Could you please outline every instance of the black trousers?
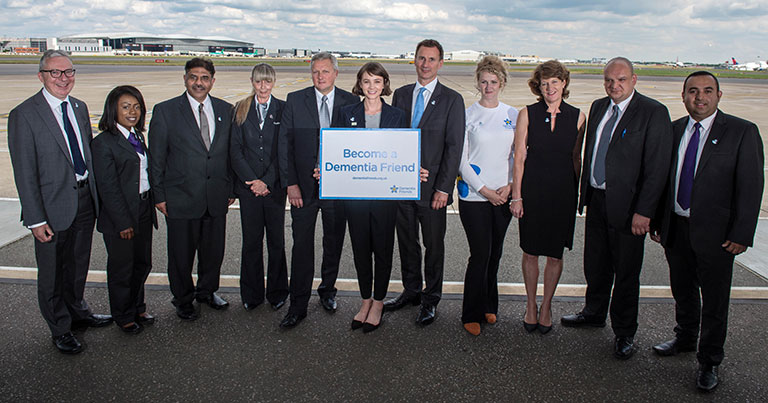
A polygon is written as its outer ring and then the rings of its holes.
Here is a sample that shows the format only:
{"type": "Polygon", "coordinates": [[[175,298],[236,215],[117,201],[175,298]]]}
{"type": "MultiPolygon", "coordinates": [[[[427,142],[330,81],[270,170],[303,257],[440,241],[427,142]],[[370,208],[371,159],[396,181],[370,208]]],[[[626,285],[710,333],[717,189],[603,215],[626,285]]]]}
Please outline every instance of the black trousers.
{"type": "Polygon", "coordinates": [[[355,200],[345,202],[345,209],[347,216],[350,237],[352,245],[355,265],[361,297],[365,299],[370,299],[373,291],[374,300],[381,301],[386,297],[391,273],[393,257],[395,226],[397,211],[397,202],[382,200],[355,200]]]}
{"type": "Polygon", "coordinates": [[[152,246],[152,211],[154,207],[149,199],[140,201],[140,212],[138,228],[134,228],[134,237],[129,240],[120,238],[119,234],[105,233],[103,237],[107,251],[107,281],[111,312],[116,323],[121,326],[135,321],[136,316],[147,311],[144,299],[144,284],[152,268],[151,260],[152,246]]]}
{"type": "Polygon", "coordinates": [[[586,221],[584,261],[584,271],[587,284],[585,314],[599,320],[604,320],[610,308],[611,325],[616,336],[633,337],[637,329],[638,308],[640,283],[639,278],[642,266],[645,236],[636,236],[632,234],[630,224],[623,228],[615,228],[607,223],[605,191],[593,189],[592,196],[588,206],[586,221]]]}
{"type": "Polygon", "coordinates": [[[721,248],[707,250],[707,254],[695,252],[691,245],[688,219],[673,214],[669,237],[670,241],[665,250],[670,269],[670,284],[676,303],[675,309],[677,325],[674,330],[679,338],[695,342],[701,327],[697,358],[700,363],[706,364],[719,365],[724,357],[724,345],[727,333],[727,324],[734,255],[721,248]]]}
{"type": "Polygon", "coordinates": [[[335,283],[337,278],[345,231],[345,216],[343,202],[335,200],[323,200],[313,197],[301,208],[291,207],[293,241],[291,275],[289,290],[291,303],[289,311],[294,314],[301,315],[306,314],[308,304],[311,293],[314,271],[314,242],[315,228],[318,212],[321,211],[323,234],[322,243],[323,249],[321,267],[321,283],[317,291],[321,297],[334,297],[336,293],[335,283]]]}
{"type": "Polygon", "coordinates": [[[494,206],[489,202],[459,200],[459,207],[460,218],[465,231],[470,250],[470,254],[465,275],[462,311],[462,323],[481,322],[485,320],[485,313],[497,314],[498,310],[498,286],[497,275],[503,250],[504,239],[512,216],[508,204],[494,206]]]}
{"type": "Polygon", "coordinates": [[[86,319],[91,315],[90,307],[84,299],[84,288],[89,267],[91,247],[95,217],[94,205],[88,185],[78,188],[78,208],[76,216],[70,227],[62,231],[55,231],[52,240],[46,243],[42,243],[35,239],[35,255],[38,267],[38,300],[41,312],[54,337],[59,336],[70,331],[72,321],[86,319]]]}
{"type": "Polygon", "coordinates": [[[241,257],[241,267],[240,290],[242,302],[254,305],[261,304],[265,300],[264,263],[263,245],[265,230],[268,255],[267,268],[266,299],[272,304],[276,304],[286,299],[289,293],[288,286],[288,275],[286,262],[284,229],[285,219],[285,191],[280,190],[263,197],[258,197],[250,195],[239,197],[243,239],[241,257]]]}
{"type": "Polygon", "coordinates": [[[421,205],[414,201],[399,201],[398,206],[396,229],[401,262],[402,278],[405,296],[410,297],[421,294],[422,302],[436,306],[441,299],[444,267],[444,239],[446,231],[446,207],[435,211],[428,205],[421,205]],[[422,278],[421,267],[421,245],[419,239],[419,227],[421,227],[421,233],[425,249],[424,266],[424,275],[422,278]],[[422,279],[426,281],[422,291],[422,279]]]}
{"type": "Polygon", "coordinates": [[[174,306],[190,303],[197,297],[208,297],[219,289],[220,271],[224,254],[226,223],[226,215],[213,217],[206,213],[203,217],[196,219],[178,219],[166,217],[168,236],[168,275],[174,306]],[[198,276],[197,285],[193,282],[192,271],[196,253],[198,263],[197,272],[198,276]]]}

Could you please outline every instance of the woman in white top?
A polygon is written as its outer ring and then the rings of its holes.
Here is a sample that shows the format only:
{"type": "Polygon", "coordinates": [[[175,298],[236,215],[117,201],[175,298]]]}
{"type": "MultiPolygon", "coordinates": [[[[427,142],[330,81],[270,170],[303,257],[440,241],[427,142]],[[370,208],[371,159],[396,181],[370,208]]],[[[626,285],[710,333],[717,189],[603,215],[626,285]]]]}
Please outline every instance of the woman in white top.
{"type": "Polygon", "coordinates": [[[467,236],[470,252],[465,278],[462,317],[463,327],[472,335],[479,335],[481,322],[496,323],[498,304],[497,274],[506,232],[512,216],[506,205],[511,190],[513,147],[515,127],[518,112],[515,108],[500,102],[498,98],[507,81],[507,74],[503,62],[495,56],[486,56],[478,64],[475,75],[476,85],[482,98],[466,110],[466,132],[457,187],[460,200],[459,205],[460,217],[467,236]]]}

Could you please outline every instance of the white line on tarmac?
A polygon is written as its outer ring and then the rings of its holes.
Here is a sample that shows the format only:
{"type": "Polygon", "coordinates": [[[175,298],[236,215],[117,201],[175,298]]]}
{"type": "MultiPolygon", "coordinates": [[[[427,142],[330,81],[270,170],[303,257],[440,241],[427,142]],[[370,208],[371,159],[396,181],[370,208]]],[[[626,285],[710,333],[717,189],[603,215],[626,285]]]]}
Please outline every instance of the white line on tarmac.
{"type": "MultiPolygon", "coordinates": [[[[0,266],[0,279],[29,280],[36,280],[37,274],[37,268],[0,266]]],[[[731,299],[768,299],[768,287],[740,287],[731,287],[731,299]]],[[[673,298],[669,286],[661,286],[648,285],[640,287],[640,298],[673,298]]],[[[587,285],[578,284],[559,284],[555,295],[561,297],[584,297],[587,285]]],[[[524,283],[499,283],[499,295],[514,296],[526,296],[524,283]]],[[[463,294],[463,282],[455,281],[444,281],[443,286],[443,292],[447,294],[463,294]]],[[[336,288],[342,291],[358,291],[357,279],[337,279],[336,288]]],[[[151,273],[145,283],[151,285],[168,285],[167,273],[151,273]]],[[[220,275],[220,286],[238,288],[240,276],[236,275],[220,275]]],[[[87,282],[106,283],[106,271],[90,270],[87,278],[87,282]]],[[[389,287],[389,292],[402,292],[402,287],[396,279],[389,287]]],[[[317,287],[322,279],[314,278],[313,287],[317,287]]],[[[539,284],[537,294],[543,295],[543,285],[539,284]]]]}

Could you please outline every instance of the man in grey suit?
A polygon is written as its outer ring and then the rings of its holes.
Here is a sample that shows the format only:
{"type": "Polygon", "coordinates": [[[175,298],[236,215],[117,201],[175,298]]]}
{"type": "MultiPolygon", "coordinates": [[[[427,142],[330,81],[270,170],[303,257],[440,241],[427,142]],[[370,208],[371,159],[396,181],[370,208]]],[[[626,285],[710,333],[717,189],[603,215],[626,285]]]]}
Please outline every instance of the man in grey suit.
{"type": "Polygon", "coordinates": [[[637,322],[641,272],[646,234],[650,231],[650,220],[654,215],[663,191],[672,148],[671,124],[667,108],[657,101],[643,95],[635,90],[637,77],[629,60],[620,56],[609,60],[604,69],[604,85],[607,96],[593,102],[588,119],[581,183],[580,212],[587,205],[585,229],[584,269],[587,285],[584,309],[578,313],[561,317],[563,326],[578,327],[586,326],[603,327],[609,311],[614,335],[614,356],[625,361],[635,353],[634,337],[638,326],[637,322]]]}
{"type": "Polygon", "coordinates": [[[699,367],[696,384],[702,391],[710,391],[718,385],[718,367],[723,360],[734,258],[752,245],[759,214],[764,183],[764,163],[763,144],[756,124],[719,111],[718,104],[722,95],[717,78],[709,72],[699,71],[690,74],[684,82],[682,96],[688,115],[673,122],[674,142],[672,164],[668,174],[667,189],[653,227],[661,233],[652,235],[652,239],[663,244],[670,270],[670,285],[675,301],[676,322],[674,339],[652,347],[660,356],[670,356],[689,351],[698,351],[699,367]]]}
{"type": "Polygon", "coordinates": [[[48,50],[40,60],[38,76],[44,88],[12,110],[8,119],[8,142],[15,180],[22,208],[22,222],[33,232],[38,270],[38,298],[41,312],[51,331],[55,345],[62,353],[75,354],[83,350],[83,346],[71,331],[73,328],[107,326],[112,320],[110,316],[93,314],[83,296],[89,264],[92,235],[98,204],[95,181],[92,176],[92,163],[89,145],[92,135],[87,105],[69,95],[75,83],[75,70],[69,56],[62,51],[48,50]]]}
{"type": "Polygon", "coordinates": [[[390,311],[399,309],[409,304],[422,306],[415,322],[426,326],[435,320],[437,307],[442,295],[444,260],[444,239],[446,231],[446,206],[452,204],[452,194],[460,163],[465,131],[465,108],[463,99],[459,93],[441,84],[436,77],[443,64],[443,48],[437,40],[425,39],[417,45],[415,59],[417,82],[399,88],[394,92],[392,105],[405,110],[412,127],[421,129],[421,164],[429,173],[427,182],[422,183],[420,201],[399,201],[396,226],[404,290],[397,298],[384,302],[384,309],[390,311]],[[421,245],[419,241],[420,226],[425,249],[423,278],[421,270],[421,245]]]}
{"type": "Polygon", "coordinates": [[[335,312],[337,305],[335,299],[336,292],[335,283],[337,277],[345,232],[345,220],[342,202],[335,200],[320,200],[317,180],[312,175],[317,166],[320,128],[329,128],[342,106],[359,102],[359,97],[336,87],[335,82],[338,75],[338,62],[331,53],[321,52],[313,56],[310,65],[314,85],[288,94],[283,112],[278,142],[278,162],[281,184],[287,188],[288,201],[291,205],[292,229],[294,243],[291,262],[290,295],[290,308],[280,325],[284,328],[293,328],[306,316],[314,272],[314,244],[315,226],[318,212],[322,211],[323,239],[323,252],[321,266],[322,281],[317,290],[320,297],[320,303],[327,312],[335,312]]]}
{"type": "Polygon", "coordinates": [[[159,211],[165,215],[168,233],[168,276],[177,315],[183,320],[196,320],[199,315],[192,302],[204,303],[217,310],[227,309],[228,303],[214,292],[219,288],[220,270],[224,255],[226,220],[229,205],[235,202],[229,160],[229,142],[232,105],[220,99],[209,96],[215,80],[213,62],[204,58],[193,58],[186,62],[184,78],[186,93],[158,104],[154,108],[148,136],[151,158],[150,179],[155,205],[159,211]],[[198,260],[198,280],[196,285],[191,276],[196,252],[198,260]]]}

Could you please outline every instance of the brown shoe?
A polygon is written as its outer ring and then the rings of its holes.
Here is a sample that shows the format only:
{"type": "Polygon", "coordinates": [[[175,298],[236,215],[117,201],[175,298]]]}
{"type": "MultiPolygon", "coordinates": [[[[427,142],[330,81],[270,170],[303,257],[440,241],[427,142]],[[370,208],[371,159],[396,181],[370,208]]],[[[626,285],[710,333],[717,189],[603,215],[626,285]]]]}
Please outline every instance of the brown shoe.
{"type": "Polygon", "coordinates": [[[497,315],[492,313],[486,313],[485,316],[486,322],[490,324],[495,324],[497,321],[497,315]]]}
{"type": "Polygon", "coordinates": [[[481,328],[479,323],[477,322],[472,322],[468,323],[465,323],[463,326],[466,331],[475,336],[478,336],[481,332],[481,328]]]}

